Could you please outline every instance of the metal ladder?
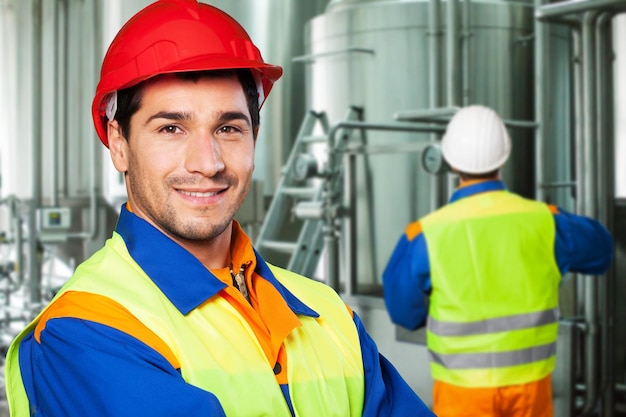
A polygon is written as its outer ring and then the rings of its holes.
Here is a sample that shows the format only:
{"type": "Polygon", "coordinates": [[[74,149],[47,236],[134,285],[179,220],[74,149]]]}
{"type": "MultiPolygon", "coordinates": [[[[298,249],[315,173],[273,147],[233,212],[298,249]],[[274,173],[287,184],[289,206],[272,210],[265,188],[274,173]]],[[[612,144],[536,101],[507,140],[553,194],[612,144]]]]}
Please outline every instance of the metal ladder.
{"type": "MultiPolygon", "coordinates": [[[[325,171],[317,169],[319,162],[309,151],[310,145],[317,143],[326,144],[328,151],[329,143],[329,126],[326,113],[309,111],[304,118],[288,159],[281,172],[281,177],[274,196],[266,214],[255,243],[255,249],[269,262],[308,277],[313,277],[324,247],[322,231],[323,223],[322,204],[328,185],[324,179],[325,171]],[[313,135],[318,124],[321,129],[321,134],[313,135]]],[[[355,109],[350,109],[345,120],[356,120],[361,114],[355,109]]]]}

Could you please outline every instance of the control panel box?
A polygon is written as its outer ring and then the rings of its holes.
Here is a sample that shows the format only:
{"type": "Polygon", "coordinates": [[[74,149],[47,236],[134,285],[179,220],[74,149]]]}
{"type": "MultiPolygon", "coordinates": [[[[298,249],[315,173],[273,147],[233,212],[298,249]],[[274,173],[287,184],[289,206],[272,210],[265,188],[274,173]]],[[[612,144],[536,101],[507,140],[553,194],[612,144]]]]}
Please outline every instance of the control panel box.
{"type": "Polygon", "coordinates": [[[38,210],[39,214],[38,218],[39,222],[39,237],[42,242],[61,242],[67,240],[67,233],[71,227],[72,217],[72,213],[70,207],[45,207],[38,210]]]}

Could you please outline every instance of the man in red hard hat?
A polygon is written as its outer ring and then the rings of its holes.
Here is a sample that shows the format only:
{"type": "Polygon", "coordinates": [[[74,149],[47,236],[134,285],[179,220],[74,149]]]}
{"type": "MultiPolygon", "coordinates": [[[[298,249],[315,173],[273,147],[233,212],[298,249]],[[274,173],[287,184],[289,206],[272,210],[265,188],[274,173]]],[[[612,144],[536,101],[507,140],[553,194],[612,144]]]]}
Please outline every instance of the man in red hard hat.
{"type": "Polygon", "coordinates": [[[473,105],[459,110],[449,123],[441,144],[444,158],[459,175],[461,183],[446,206],[408,225],[398,242],[383,273],[384,297],[392,322],[413,330],[426,324],[434,388],[434,412],[440,417],[472,416],[515,417],[549,417],[553,416],[551,374],[554,369],[558,328],[558,290],[562,274],[571,271],[587,274],[604,274],[609,267],[613,254],[612,238],[604,226],[596,220],[566,212],[555,206],[523,198],[508,191],[500,178],[500,170],[511,153],[511,143],[505,125],[495,111],[485,106],[473,105]]]}
{"type": "Polygon", "coordinates": [[[254,149],[259,126],[259,109],[283,70],[266,62],[240,25],[220,10],[193,0],[161,0],[150,5],[131,18],[114,39],[104,59],[92,109],[95,127],[101,141],[109,148],[113,164],[125,177],[129,201],[122,207],[116,230],[103,248],[79,266],[73,276],[37,318],[13,342],[6,361],[7,396],[12,416],[301,416],[433,416],[386,358],[382,357],[361,322],[330,287],[266,263],[253,248],[250,240],[233,217],[246,196],[254,167],[254,149]]]}

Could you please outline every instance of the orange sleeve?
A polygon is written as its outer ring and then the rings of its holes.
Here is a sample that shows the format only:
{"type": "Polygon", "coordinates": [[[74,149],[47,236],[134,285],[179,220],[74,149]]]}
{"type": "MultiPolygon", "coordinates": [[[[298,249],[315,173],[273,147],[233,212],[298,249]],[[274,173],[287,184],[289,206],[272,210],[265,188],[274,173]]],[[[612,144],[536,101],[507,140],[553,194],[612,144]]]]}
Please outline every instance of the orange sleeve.
{"type": "Polygon", "coordinates": [[[99,323],[121,331],[141,341],[161,354],[176,369],[180,369],[180,363],[167,344],[124,307],[115,301],[105,296],[84,292],[70,291],[63,294],[46,310],[35,328],[34,335],[36,341],[40,344],[40,336],[48,321],[55,318],[75,318],[99,323]]]}

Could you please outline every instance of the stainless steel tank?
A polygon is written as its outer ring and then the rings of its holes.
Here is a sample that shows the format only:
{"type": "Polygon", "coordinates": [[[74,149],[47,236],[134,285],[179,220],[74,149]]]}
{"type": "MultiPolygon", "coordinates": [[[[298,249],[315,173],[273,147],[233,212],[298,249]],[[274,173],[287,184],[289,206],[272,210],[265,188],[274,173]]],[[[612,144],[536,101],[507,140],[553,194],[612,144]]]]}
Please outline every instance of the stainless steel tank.
{"type": "MultiPolygon", "coordinates": [[[[533,53],[531,37],[533,30],[533,7],[530,1],[504,1],[490,0],[465,2],[412,0],[408,1],[378,1],[332,0],[324,14],[311,20],[307,29],[307,103],[312,110],[327,112],[331,123],[339,122],[351,105],[363,108],[365,122],[392,123],[397,112],[471,104],[483,104],[495,108],[504,119],[533,121],[533,53]],[[450,29],[458,31],[459,62],[446,63],[446,35],[450,29]],[[433,70],[429,44],[432,36],[438,37],[440,48],[434,56],[442,61],[438,72],[433,70]],[[439,31],[432,34],[431,8],[433,3],[439,3],[439,31]],[[437,79],[438,101],[433,103],[431,85],[437,79]],[[459,26],[448,25],[449,14],[459,26]],[[449,70],[453,77],[445,77],[449,70]]],[[[361,292],[380,291],[380,277],[392,249],[407,223],[431,211],[433,180],[420,168],[418,152],[368,155],[369,167],[364,161],[360,168],[360,182],[357,186],[357,231],[359,249],[356,274],[361,292]]],[[[513,153],[504,170],[505,181],[512,190],[528,196],[534,195],[533,169],[533,129],[512,129],[513,153]]],[[[370,131],[367,135],[368,144],[375,145],[428,141],[431,135],[423,133],[416,134],[370,131]]]]}

